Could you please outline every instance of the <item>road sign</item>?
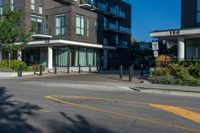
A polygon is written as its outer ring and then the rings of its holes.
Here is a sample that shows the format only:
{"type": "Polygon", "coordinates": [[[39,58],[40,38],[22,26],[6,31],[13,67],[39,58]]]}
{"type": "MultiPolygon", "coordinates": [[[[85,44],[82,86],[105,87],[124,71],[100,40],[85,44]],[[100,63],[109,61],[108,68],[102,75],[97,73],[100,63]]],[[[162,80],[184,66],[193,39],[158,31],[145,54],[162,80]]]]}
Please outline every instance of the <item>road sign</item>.
{"type": "Polygon", "coordinates": [[[154,51],[154,57],[158,57],[159,55],[158,51],[154,51]]]}
{"type": "Polygon", "coordinates": [[[157,42],[152,42],[152,50],[155,51],[159,50],[159,43],[157,42]]]}

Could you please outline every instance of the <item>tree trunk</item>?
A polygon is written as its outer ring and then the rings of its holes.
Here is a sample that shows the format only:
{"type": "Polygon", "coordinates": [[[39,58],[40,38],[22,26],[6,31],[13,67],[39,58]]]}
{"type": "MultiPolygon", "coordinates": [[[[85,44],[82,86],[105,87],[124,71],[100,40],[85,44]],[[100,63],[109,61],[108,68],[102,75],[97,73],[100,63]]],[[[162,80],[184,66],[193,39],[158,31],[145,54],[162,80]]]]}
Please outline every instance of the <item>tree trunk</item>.
{"type": "Polygon", "coordinates": [[[9,51],[8,55],[9,61],[8,59],[9,65],[9,70],[11,66],[11,53],[9,51]]]}

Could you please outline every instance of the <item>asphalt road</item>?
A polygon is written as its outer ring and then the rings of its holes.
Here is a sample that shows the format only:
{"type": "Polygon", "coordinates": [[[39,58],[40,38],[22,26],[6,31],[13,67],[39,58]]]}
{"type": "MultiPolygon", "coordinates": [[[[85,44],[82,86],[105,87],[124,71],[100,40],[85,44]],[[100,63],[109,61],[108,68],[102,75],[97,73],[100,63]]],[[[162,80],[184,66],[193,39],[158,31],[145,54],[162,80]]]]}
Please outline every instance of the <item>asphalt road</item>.
{"type": "MultiPolygon", "coordinates": [[[[52,86],[48,85],[48,80],[43,81],[31,79],[22,79],[24,80],[10,79],[4,80],[0,78],[0,133],[162,133],[187,133],[200,132],[200,98],[177,96],[173,96],[158,94],[142,93],[131,90],[126,90],[122,91],[110,89],[109,91],[105,91],[102,89],[95,90],[95,88],[87,89],[79,84],[78,88],[69,84],[64,86],[52,86]]],[[[56,78],[53,83],[56,83],[56,78]]]]}

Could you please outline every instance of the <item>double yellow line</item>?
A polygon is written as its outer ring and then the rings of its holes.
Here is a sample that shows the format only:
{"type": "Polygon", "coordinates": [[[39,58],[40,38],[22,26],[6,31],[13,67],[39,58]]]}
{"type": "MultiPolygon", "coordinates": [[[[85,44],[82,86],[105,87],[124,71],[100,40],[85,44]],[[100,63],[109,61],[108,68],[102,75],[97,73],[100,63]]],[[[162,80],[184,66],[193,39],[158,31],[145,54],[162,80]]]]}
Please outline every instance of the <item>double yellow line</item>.
{"type": "MultiPolygon", "coordinates": [[[[170,123],[166,121],[164,121],[153,119],[148,119],[141,117],[134,116],[117,112],[97,108],[84,105],[71,102],[66,102],[68,101],[61,100],[58,98],[56,98],[61,96],[46,96],[45,98],[49,99],[50,100],[56,101],[60,103],[72,106],[89,110],[97,112],[105,113],[120,117],[122,117],[128,119],[140,120],[144,122],[153,124],[158,125],[166,126],[168,127],[172,127],[183,130],[191,132],[200,132],[200,129],[195,129],[187,127],[186,127],[179,125],[170,123]]],[[[179,113],[181,114],[179,116],[187,115],[184,113],[188,113],[189,112],[184,112],[186,111],[182,112],[183,110],[180,110],[180,107],[178,111],[175,110],[177,109],[176,107],[171,108],[172,106],[159,105],[155,104],[151,104],[143,102],[139,102],[120,100],[114,99],[96,98],[92,97],[76,96],[62,96],[62,97],[70,99],[87,99],[100,100],[111,101],[120,102],[141,104],[149,105],[152,107],[158,108],[172,113],[177,114],[179,113]],[[174,110],[170,110],[173,109],[175,109],[174,110]]],[[[200,118],[199,114],[190,114],[186,117],[183,117],[191,120],[192,120],[196,122],[200,123],[200,122],[198,119],[200,118]],[[190,119],[192,117],[197,117],[193,119],[190,119]]]]}

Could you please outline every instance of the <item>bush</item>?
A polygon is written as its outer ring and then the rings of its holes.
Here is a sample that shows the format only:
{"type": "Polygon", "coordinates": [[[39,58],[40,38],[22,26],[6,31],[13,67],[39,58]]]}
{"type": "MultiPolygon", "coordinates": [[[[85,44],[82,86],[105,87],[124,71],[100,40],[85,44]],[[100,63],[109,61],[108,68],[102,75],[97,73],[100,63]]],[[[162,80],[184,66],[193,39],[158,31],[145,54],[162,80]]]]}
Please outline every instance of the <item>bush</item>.
{"type": "Polygon", "coordinates": [[[200,78],[200,66],[192,65],[188,68],[190,69],[188,70],[190,75],[191,75],[196,78],[200,78]]]}
{"type": "MultiPolygon", "coordinates": [[[[40,66],[40,64],[36,64],[32,66],[33,71],[36,72],[40,71],[41,64],[40,66]]],[[[42,71],[45,71],[45,67],[43,65],[42,67],[42,71]]]]}
{"type": "Polygon", "coordinates": [[[184,66],[188,66],[185,64],[179,64],[173,63],[164,68],[158,69],[152,72],[152,77],[150,79],[153,83],[170,84],[175,84],[192,85],[200,85],[200,66],[196,65],[198,64],[193,64],[188,67],[184,67],[184,66]]]}
{"type": "MultiPolygon", "coordinates": [[[[19,71],[20,65],[22,67],[22,71],[32,71],[31,67],[29,67],[26,65],[27,64],[22,61],[16,60],[11,60],[10,65],[11,72],[12,70],[15,71],[19,71]]],[[[0,62],[0,70],[6,70],[10,71],[9,68],[9,61],[8,60],[4,60],[0,62]]]]}

